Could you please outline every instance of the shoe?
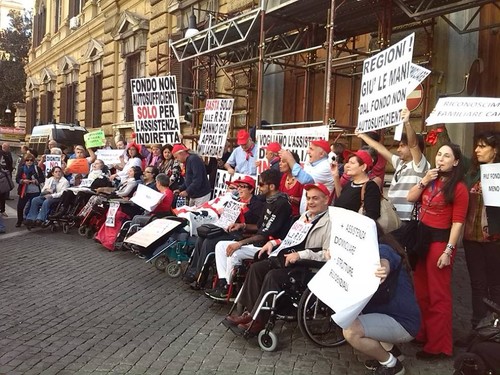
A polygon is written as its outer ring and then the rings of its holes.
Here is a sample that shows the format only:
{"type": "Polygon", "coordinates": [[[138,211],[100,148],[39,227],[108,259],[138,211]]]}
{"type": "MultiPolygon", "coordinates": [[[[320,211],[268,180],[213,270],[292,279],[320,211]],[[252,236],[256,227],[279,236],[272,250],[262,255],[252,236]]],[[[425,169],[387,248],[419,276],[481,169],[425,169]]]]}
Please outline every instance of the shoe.
{"type": "Polygon", "coordinates": [[[145,254],[139,253],[138,252],[137,257],[140,259],[146,259],[147,257],[145,254]]]}
{"type": "Polygon", "coordinates": [[[429,360],[446,359],[450,357],[444,353],[430,353],[422,350],[416,353],[416,358],[420,360],[429,360]]]}
{"type": "Polygon", "coordinates": [[[183,281],[188,284],[190,284],[194,282],[197,278],[195,274],[190,273],[186,273],[183,277],[183,281]]]}
{"type": "Polygon", "coordinates": [[[42,225],[43,221],[41,220],[36,220],[34,224],[36,226],[40,227],[42,225]]]}
{"type": "Polygon", "coordinates": [[[375,375],[401,375],[405,374],[405,369],[401,362],[398,359],[394,367],[388,367],[384,365],[379,366],[374,372],[375,375]]]}
{"type": "Polygon", "coordinates": [[[465,336],[461,338],[456,340],[453,344],[457,347],[463,348],[467,348],[477,336],[477,334],[475,331],[471,331],[465,336]]]}
{"type": "Polygon", "coordinates": [[[15,225],[16,229],[17,228],[21,227],[22,223],[21,222],[17,222],[15,225]]]}
{"type": "MultiPolygon", "coordinates": [[[[365,361],[365,366],[368,370],[375,371],[378,367],[382,366],[379,361],[378,361],[374,359],[370,359],[365,361]]],[[[394,344],[392,349],[388,351],[390,353],[400,361],[403,361],[405,358],[400,349],[395,345],[394,344]]]]}
{"type": "Polygon", "coordinates": [[[196,280],[189,284],[189,285],[192,290],[201,290],[201,286],[196,280]]]}
{"type": "Polygon", "coordinates": [[[227,299],[228,295],[228,286],[226,285],[221,287],[220,287],[210,293],[206,292],[205,293],[207,296],[213,299],[221,301],[225,301],[227,299]]]}
{"type": "Polygon", "coordinates": [[[1,212],[0,214],[4,217],[8,217],[8,214],[5,212],[1,212]]]}
{"type": "Polygon", "coordinates": [[[244,314],[238,316],[236,315],[230,315],[226,316],[224,322],[230,325],[235,326],[247,324],[251,322],[252,321],[252,317],[250,313],[246,312],[242,313],[244,314]]]}
{"type": "Polygon", "coordinates": [[[40,226],[43,228],[48,228],[50,226],[51,222],[48,220],[41,222],[40,226]]]}
{"type": "Polygon", "coordinates": [[[259,320],[249,320],[251,321],[245,324],[239,324],[237,327],[240,332],[240,333],[253,336],[258,334],[259,332],[265,328],[265,324],[259,320]]]}
{"type": "Polygon", "coordinates": [[[28,230],[29,230],[34,226],[34,222],[31,220],[24,220],[23,223],[28,230]]]}

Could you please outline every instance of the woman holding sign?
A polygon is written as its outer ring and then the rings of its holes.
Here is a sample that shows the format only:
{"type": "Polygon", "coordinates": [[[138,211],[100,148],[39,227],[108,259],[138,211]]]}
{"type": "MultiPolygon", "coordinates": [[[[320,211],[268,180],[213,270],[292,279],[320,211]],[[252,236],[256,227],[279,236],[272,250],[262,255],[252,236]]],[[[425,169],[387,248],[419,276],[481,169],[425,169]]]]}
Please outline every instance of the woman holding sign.
{"type": "MultiPolygon", "coordinates": [[[[487,315],[487,308],[483,301],[485,297],[500,305],[500,233],[498,229],[499,207],[488,207],[484,205],[481,181],[480,165],[500,163],[500,133],[486,132],[477,136],[475,152],[471,167],[466,175],[466,181],[469,191],[469,204],[467,217],[465,225],[463,242],[468,270],[470,278],[472,294],[472,328],[475,328],[479,321],[487,315]],[[496,222],[498,228],[492,228],[496,222]]],[[[460,341],[456,345],[467,346],[471,340],[464,340],[463,345],[460,341]]],[[[499,167],[496,172],[500,171],[499,167]]]]}
{"type": "Polygon", "coordinates": [[[438,151],[435,158],[435,168],[429,170],[419,183],[411,188],[407,198],[409,202],[421,201],[420,219],[418,230],[417,243],[415,249],[419,255],[414,274],[415,288],[417,297],[422,313],[422,326],[416,339],[424,344],[423,350],[416,354],[418,359],[433,359],[451,356],[453,351],[452,330],[452,293],[451,288],[452,262],[458,240],[461,233],[468,206],[468,195],[467,188],[463,180],[464,175],[462,154],[459,146],[450,143],[442,146],[438,151]]]}

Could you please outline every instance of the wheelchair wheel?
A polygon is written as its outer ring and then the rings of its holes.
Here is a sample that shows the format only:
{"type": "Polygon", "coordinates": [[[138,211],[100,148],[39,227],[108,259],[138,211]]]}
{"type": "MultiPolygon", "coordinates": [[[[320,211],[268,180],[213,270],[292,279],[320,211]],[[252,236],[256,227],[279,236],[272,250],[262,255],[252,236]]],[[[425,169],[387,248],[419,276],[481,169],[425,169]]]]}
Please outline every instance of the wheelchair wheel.
{"type": "Polygon", "coordinates": [[[169,262],[168,258],[166,256],[162,255],[159,255],[154,261],[154,266],[160,271],[165,271],[169,262]]]}
{"type": "Polygon", "coordinates": [[[64,234],[68,234],[70,232],[70,228],[69,224],[65,223],[63,223],[62,226],[62,230],[64,234]]]}
{"type": "Polygon", "coordinates": [[[85,237],[89,239],[93,239],[92,238],[94,234],[94,232],[91,227],[86,227],[85,232],[85,237]]]}
{"type": "Polygon", "coordinates": [[[167,275],[172,278],[176,278],[180,276],[182,272],[182,270],[181,265],[176,262],[172,262],[167,265],[166,268],[167,275]]]}
{"type": "Polygon", "coordinates": [[[57,230],[57,225],[53,223],[53,224],[50,225],[50,228],[51,232],[56,232],[57,230]]]}
{"type": "Polygon", "coordinates": [[[269,352],[276,350],[278,343],[278,337],[271,331],[266,332],[265,328],[264,330],[259,331],[258,340],[259,346],[260,346],[262,350],[269,352]]]}
{"type": "Polygon", "coordinates": [[[299,328],[303,335],[317,345],[324,347],[333,347],[341,345],[346,341],[343,336],[342,329],[330,318],[334,311],[321,301],[307,288],[303,294],[299,303],[297,315],[299,328]]]}
{"type": "Polygon", "coordinates": [[[78,229],[78,234],[81,236],[85,237],[86,235],[87,227],[85,226],[80,226],[78,229]]]}

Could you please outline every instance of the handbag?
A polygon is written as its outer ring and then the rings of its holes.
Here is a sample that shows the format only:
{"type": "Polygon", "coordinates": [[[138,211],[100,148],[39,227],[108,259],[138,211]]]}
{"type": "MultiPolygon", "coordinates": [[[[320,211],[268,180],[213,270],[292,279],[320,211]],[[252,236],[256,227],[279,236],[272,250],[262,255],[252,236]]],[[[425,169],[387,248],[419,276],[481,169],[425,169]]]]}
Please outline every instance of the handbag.
{"type": "Polygon", "coordinates": [[[209,239],[217,237],[225,233],[226,233],[224,229],[220,227],[213,224],[203,224],[197,228],[197,232],[199,237],[203,238],[207,238],[209,239]]]}
{"type": "Polygon", "coordinates": [[[500,342],[500,318],[499,314],[495,312],[491,312],[479,322],[475,329],[476,332],[481,341],[491,341],[500,342]]]}
{"type": "MultiPolygon", "coordinates": [[[[381,194],[380,207],[380,216],[377,221],[384,231],[384,232],[388,233],[393,231],[397,229],[401,226],[401,221],[399,217],[393,204],[386,198],[381,194]]],[[[364,200],[366,184],[365,182],[362,187],[361,194],[361,206],[358,213],[364,214],[364,200]]]]}
{"type": "Polygon", "coordinates": [[[12,178],[9,172],[2,170],[0,170],[0,194],[3,194],[9,192],[14,188],[14,184],[12,180],[12,178]]]}

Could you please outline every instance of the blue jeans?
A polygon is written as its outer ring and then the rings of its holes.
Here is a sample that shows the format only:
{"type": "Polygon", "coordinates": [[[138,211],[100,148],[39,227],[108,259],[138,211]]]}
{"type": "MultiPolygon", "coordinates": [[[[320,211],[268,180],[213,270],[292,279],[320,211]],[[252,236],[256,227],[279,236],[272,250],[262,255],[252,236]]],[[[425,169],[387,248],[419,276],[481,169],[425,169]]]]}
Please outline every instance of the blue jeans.
{"type": "Polygon", "coordinates": [[[50,211],[51,206],[58,203],[60,199],[58,198],[45,198],[45,196],[37,196],[31,200],[31,204],[30,209],[27,215],[26,219],[31,221],[38,220],[44,221],[47,220],[48,215],[50,211]]]}
{"type": "Polygon", "coordinates": [[[3,218],[0,214],[0,233],[5,233],[6,229],[3,218]]]}

